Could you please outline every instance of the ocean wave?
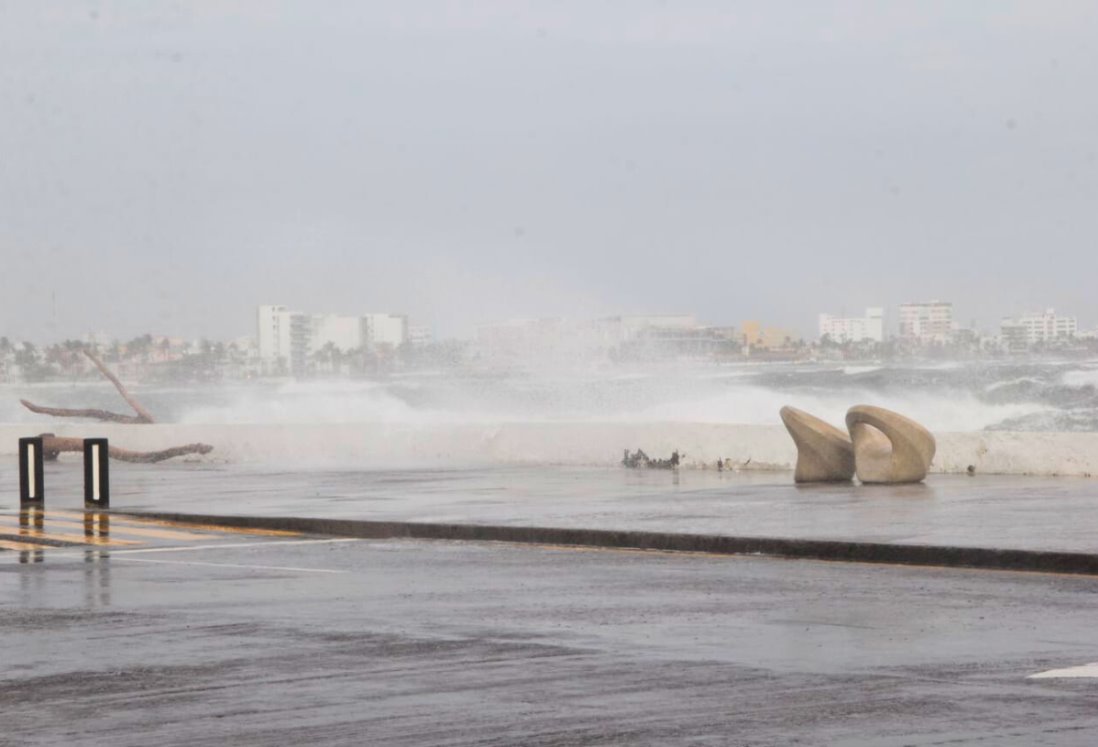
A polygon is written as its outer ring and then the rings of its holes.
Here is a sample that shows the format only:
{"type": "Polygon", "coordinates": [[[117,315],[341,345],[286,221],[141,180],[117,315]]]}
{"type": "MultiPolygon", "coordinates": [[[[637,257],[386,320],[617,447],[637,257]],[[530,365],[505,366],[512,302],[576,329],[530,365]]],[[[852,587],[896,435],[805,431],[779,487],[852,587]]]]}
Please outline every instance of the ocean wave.
{"type": "MultiPolygon", "coordinates": [[[[758,425],[779,423],[778,410],[787,404],[805,409],[841,426],[846,410],[854,404],[875,404],[910,415],[936,431],[972,431],[988,429],[1098,431],[1098,361],[989,361],[945,364],[803,364],[628,368],[600,371],[495,373],[419,372],[372,380],[259,381],[219,386],[132,386],[133,392],[164,422],[195,424],[383,423],[420,425],[437,424],[592,421],[634,423],[641,421],[719,423],[758,425]]],[[[57,420],[30,413],[17,403],[20,397],[59,407],[95,407],[122,412],[127,409],[109,383],[62,383],[33,386],[0,386],[0,422],[41,424],[43,430],[57,420]]]]}
{"type": "Polygon", "coordinates": [[[1061,381],[1065,386],[1078,387],[1087,387],[1098,388],[1098,369],[1090,368],[1083,368],[1079,369],[1066,371],[1061,375],[1061,381]]]}

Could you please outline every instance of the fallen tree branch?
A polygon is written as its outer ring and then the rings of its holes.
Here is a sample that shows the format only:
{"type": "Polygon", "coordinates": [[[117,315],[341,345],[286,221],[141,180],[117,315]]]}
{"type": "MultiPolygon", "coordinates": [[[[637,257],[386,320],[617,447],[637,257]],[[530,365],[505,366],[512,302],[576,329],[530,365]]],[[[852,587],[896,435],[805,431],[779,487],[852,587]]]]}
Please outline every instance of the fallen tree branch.
{"type": "Polygon", "coordinates": [[[126,389],[119,380],[105,365],[98,357],[87,348],[82,350],[87,358],[88,357],[98,369],[115,387],[124,400],[131,406],[138,415],[139,419],[137,422],[152,424],[155,420],[151,413],[140,404],[126,389]]]}
{"type": "Polygon", "coordinates": [[[94,408],[54,408],[34,404],[24,399],[20,400],[21,404],[34,413],[58,417],[89,418],[107,422],[130,424],[155,424],[155,419],[150,412],[133,397],[115,375],[97,356],[85,347],[82,352],[114,386],[121,396],[137,414],[136,416],[125,415],[94,408]]]}
{"type": "Polygon", "coordinates": [[[75,409],[46,407],[35,404],[21,398],[19,402],[31,412],[58,417],[81,418],[90,418],[102,421],[127,424],[144,424],[148,422],[137,416],[120,414],[98,409],[75,409]]]}
{"type": "MultiPolygon", "coordinates": [[[[110,458],[131,463],[154,463],[180,456],[195,454],[206,454],[212,451],[213,447],[207,444],[194,443],[161,450],[144,452],[128,450],[113,446],[108,446],[108,454],[110,458]]],[[[51,461],[56,460],[59,454],[63,452],[83,453],[83,439],[70,437],[59,437],[48,434],[42,434],[43,442],[42,450],[44,459],[51,461]]]]}

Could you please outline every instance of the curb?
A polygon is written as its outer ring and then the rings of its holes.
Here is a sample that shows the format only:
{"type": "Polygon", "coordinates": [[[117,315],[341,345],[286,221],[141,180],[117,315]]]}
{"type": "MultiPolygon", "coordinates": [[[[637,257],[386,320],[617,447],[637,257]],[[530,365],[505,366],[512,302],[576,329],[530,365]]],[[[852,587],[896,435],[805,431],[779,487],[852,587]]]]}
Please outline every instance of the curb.
{"type": "Polygon", "coordinates": [[[735,555],[757,555],[796,559],[984,569],[1098,575],[1098,555],[1068,552],[970,547],[894,544],[867,542],[673,533],[660,532],[549,527],[401,522],[293,517],[233,516],[163,512],[114,511],[113,514],[184,523],[198,523],[250,529],[270,529],[322,535],[368,539],[417,539],[516,543],[735,555]]]}

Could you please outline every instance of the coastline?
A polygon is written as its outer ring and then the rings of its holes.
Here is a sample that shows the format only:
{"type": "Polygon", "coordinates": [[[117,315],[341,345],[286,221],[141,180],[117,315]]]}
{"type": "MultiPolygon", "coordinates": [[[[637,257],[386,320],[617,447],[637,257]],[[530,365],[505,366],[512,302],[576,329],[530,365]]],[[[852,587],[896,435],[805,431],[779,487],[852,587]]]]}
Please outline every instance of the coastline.
{"type": "MultiPolygon", "coordinates": [[[[784,471],[793,469],[796,457],[795,447],[783,426],[671,422],[530,421],[493,423],[439,424],[354,423],[348,424],[178,424],[126,425],[75,423],[0,424],[0,455],[7,457],[17,454],[18,438],[45,432],[72,437],[106,437],[116,446],[149,451],[195,441],[214,444],[214,453],[192,461],[264,464],[284,468],[338,466],[369,469],[393,466],[426,468],[457,465],[542,466],[617,466],[624,450],[644,449],[649,455],[666,457],[676,449],[683,455],[684,469],[713,469],[720,458],[742,471],[784,471]]],[[[971,465],[978,474],[1098,477],[1098,432],[1067,432],[978,431],[972,432],[936,432],[937,450],[931,473],[964,474],[971,465]]]]}

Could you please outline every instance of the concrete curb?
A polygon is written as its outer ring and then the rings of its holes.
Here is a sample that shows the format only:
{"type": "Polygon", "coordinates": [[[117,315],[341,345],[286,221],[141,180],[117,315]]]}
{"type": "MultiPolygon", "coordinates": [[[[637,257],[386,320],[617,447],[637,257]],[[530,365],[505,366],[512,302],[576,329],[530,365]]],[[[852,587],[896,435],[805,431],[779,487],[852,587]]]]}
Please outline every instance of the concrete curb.
{"type": "Polygon", "coordinates": [[[417,539],[515,543],[740,555],[758,555],[797,559],[1040,572],[1098,575],[1098,555],[1068,552],[972,547],[912,545],[850,541],[763,537],[748,537],[639,531],[549,527],[426,523],[267,516],[233,516],[163,512],[114,511],[113,514],[176,522],[216,525],[238,528],[279,530],[332,536],[371,539],[417,539]]]}

